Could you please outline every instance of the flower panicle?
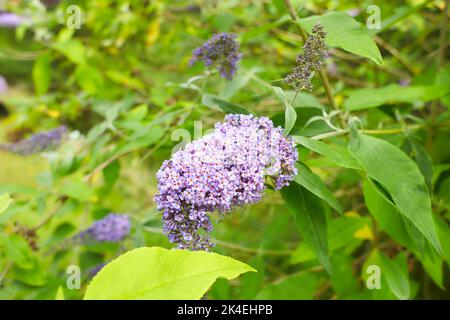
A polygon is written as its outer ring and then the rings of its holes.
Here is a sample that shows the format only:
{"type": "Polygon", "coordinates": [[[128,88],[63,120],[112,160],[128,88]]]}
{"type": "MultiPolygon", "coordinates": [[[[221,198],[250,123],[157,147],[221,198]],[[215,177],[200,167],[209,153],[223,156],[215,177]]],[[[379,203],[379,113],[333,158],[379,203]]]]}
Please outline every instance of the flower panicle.
{"type": "Polygon", "coordinates": [[[159,210],[163,211],[163,229],[170,241],[177,244],[180,249],[209,250],[214,244],[207,235],[213,229],[208,213],[217,212],[222,216],[236,207],[259,202],[266,187],[266,178],[272,180],[277,190],[291,182],[296,173],[295,163],[298,156],[295,145],[290,137],[285,137],[282,127],[274,127],[272,121],[265,117],[258,118],[251,115],[227,115],[223,123],[217,123],[213,133],[194,141],[173,155],[171,159],[164,162],[157,174],[159,193],[154,197],[159,210]]]}
{"type": "Polygon", "coordinates": [[[125,238],[129,233],[131,229],[130,217],[126,214],[109,213],[102,219],[95,222],[94,224],[84,231],[74,237],[82,242],[88,242],[92,241],[97,242],[119,242],[125,238]]]}
{"type": "Polygon", "coordinates": [[[188,64],[192,65],[198,62],[203,62],[206,67],[210,69],[213,68],[217,69],[222,77],[231,80],[237,72],[237,64],[242,55],[239,51],[240,46],[236,35],[232,33],[219,33],[213,35],[210,39],[201,46],[197,48],[193,51],[193,56],[188,64]]]}
{"type": "Polygon", "coordinates": [[[320,70],[324,65],[324,58],[326,55],[326,47],[325,43],[326,33],[319,21],[313,26],[310,37],[306,41],[303,47],[303,51],[296,59],[297,66],[293,69],[291,73],[284,78],[284,83],[291,85],[298,90],[312,91],[313,87],[311,80],[314,74],[314,72],[320,70]]]}
{"type": "Polygon", "coordinates": [[[13,153],[23,156],[28,156],[34,154],[42,152],[49,151],[58,147],[61,143],[67,131],[67,127],[61,126],[57,128],[49,131],[37,133],[31,136],[30,138],[19,141],[18,142],[5,145],[0,145],[0,148],[13,153]]]}

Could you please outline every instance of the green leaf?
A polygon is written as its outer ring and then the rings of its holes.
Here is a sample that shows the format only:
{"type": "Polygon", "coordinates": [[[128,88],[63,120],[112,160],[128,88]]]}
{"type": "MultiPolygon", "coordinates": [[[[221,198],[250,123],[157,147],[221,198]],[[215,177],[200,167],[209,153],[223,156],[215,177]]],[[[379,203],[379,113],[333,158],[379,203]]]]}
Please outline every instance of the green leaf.
{"type": "Polygon", "coordinates": [[[431,195],[432,193],[432,188],[433,166],[431,157],[426,150],[415,138],[411,136],[407,136],[407,138],[403,143],[401,148],[415,161],[419,169],[422,173],[424,177],[428,189],[431,195]]]}
{"type": "Polygon", "coordinates": [[[258,72],[258,68],[252,68],[252,69],[247,71],[247,72],[238,71],[237,75],[233,77],[232,81],[228,81],[224,88],[220,91],[219,98],[226,101],[230,100],[233,96],[234,96],[248,84],[254,74],[258,72]]]}
{"type": "Polygon", "coordinates": [[[65,300],[64,295],[64,291],[62,286],[59,286],[56,293],[55,298],[55,300],[65,300]]]}
{"type": "Polygon", "coordinates": [[[0,214],[6,211],[6,208],[7,210],[10,204],[11,204],[12,200],[9,195],[10,194],[2,194],[0,197],[0,214]]]}
{"type": "Polygon", "coordinates": [[[323,205],[322,200],[296,182],[292,182],[290,185],[282,189],[281,193],[284,200],[290,213],[293,215],[296,226],[307,244],[313,249],[319,260],[327,271],[331,274],[331,265],[328,253],[327,230],[325,211],[323,205]]]}
{"type": "Polygon", "coordinates": [[[285,128],[284,132],[287,136],[294,126],[296,122],[297,116],[297,114],[295,110],[292,106],[288,105],[290,106],[286,106],[285,115],[285,123],[284,128],[285,128]]]}
{"type": "Polygon", "coordinates": [[[224,112],[228,114],[252,114],[252,112],[242,107],[217,98],[213,98],[212,101],[224,112]]]}
{"type": "Polygon", "coordinates": [[[299,173],[295,176],[294,181],[304,187],[317,196],[324,200],[339,213],[342,215],[343,213],[343,208],[333,195],[328,189],[324,182],[304,164],[299,161],[296,165],[299,173]]]}
{"type": "Polygon", "coordinates": [[[447,263],[450,268],[450,228],[447,222],[441,218],[437,216],[434,216],[435,221],[436,223],[438,235],[443,247],[443,256],[447,263]]]}
{"type": "Polygon", "coordinates": [[[345,12],[330,12],[320,16],[313,16],[299,20],[300,25],[309,32],[311,32],[313,26],[319,21],[324,27],[324,29],[327,33],[325,43],[331,47],[338,47],[355,54],[369,59],[380,65],[384,63],[379,50],[369,33],[366,27],[361,24],[351,17],[345,12]]]}
{"type": "Polygon", "coordinates": [[[94,190],[89,186],[85,183],[80,182],[76,181],[70,181],[66,183],[60,188],[60,193],[67,196],[75,199],[81,202],[85,202],[96,201],[96,196],[94,190]]]}
{"type": "Polygon", "coordinates": [[[36,95],[42,95],[48,92],[51,79],[51,60],[49,54],[44,54],[39,57],[35,62],[33,66],[32,72],[32,76],[35,88],[36,95]]]}
{"type": "Polygon", "coordinates": [[[245,273],[242,277],[242,292],[241,294],[243,299],[254,299],[260,290],[262,285],[264,282],[265,268],[265,264],[263,256],[259,255],[254,257],[248,262],[250,266],[254,268],[258,272],[245,273]]]}
{"type": "Polygon", "coordinates": [[[6,240],[5,245],[5,252],[8,258],[15,262],[20,268],[25,269],[32,269],[34,266],[34,264],[31,253],[31,250],[28,244],[24,238],[16,234],[14,234],[9,236],[6,240]]]}
{"type": "Polygon", "coordinates": [[[295,110],[289,101],[284,91],[279,87],[273,86],[272,88],[276,94],[283,103],[285,106],[285,122],[284,126],[286,136],[290,132],[295,125],[297,118],[297,114],[295,110]]]}
{"type": "Polygon", "coordinates": [[[85,49],[83,45],[79,40],[70,39],[62,42],[58,42],[53,45],[53,48],[58,51],[62,54],[72,62],[79,65],[82,65],[86,63],[85,49]]]}
{"type": "Polygon", "coordinates": [[[106,76],[113,81],[120,85],[121,85],[134,89],[139,90],[143,90],[145,89],[145,85],[142,81],[137,78],[130,75],[126,72],[115,69],[114,70],[110,70],[106,71],[106,76]]]}
{"type": "Polygon", "coordinates": [[[358,278],[353,271],[353,257],[342,252],[338,252],[332,256],[332,261],[333,273],[330,278],[331,285],[336,293],[340,299],[344,298],[348,295],[353,294],[359,291],[358,278]]]}
{"type": "Polygon", "coordinates": [[[200,299],[214,282],[217,278],[221,277],[231,280],[243,273],[255,270],[248,265],[228,257],[213,253],[201,251],[171,250],[155,247],[146,247],[132,250],[118,257],[104,267],[94,278],[88,287],[84,299],[88,300],[105,299],[156,299],[160,300],[169,299],[200,299]]]}
{"type": "Polygon", "coordinates": [[[87,93],[93,95],[100,91],[103,86],[104,81],[103,76],[97,69],[88,66],[82,65],[77,67],[75,74],[75,78],[79,86],[87,93]]]}
{"type": "MultiPolygon", "coordinates": [[[[363,242],[355,237],[355,233],[366,225],[370,225],[370,219],[367,217],[362,217],[346,216],[345,218],[331,219],[328,226],[328,235],[329,251],[331,255],[336,251],[342,248],[349,249],[355,249],[363,242]]],[[[292,252],[290,263],[294,264],[312,260],[315,259],[313,251],[303,242],[292,252]]],[[[334,268],[333,273],[334,275],[334,268]]]]}
{"type": "Polygon", "coordinates": [[[260,300],[309,300],[313,298],[318,282],[318,277],[314,274],[310,272],[301,272],[287,277],[276,283],[270,284],[263,288],[258,294],[255,299],[260,300]]]}
{"type": "Polygon", "coordinates": [[[345,148],[340,146],[331,146],[323,142],[309,138],[301,136],[293,136],[294,141],[298,144],[300,144],[313,151],[317,153],[322,155],[339,166],[352,169],[356,169],[361,170],[362,168],[356,160],[352,156],[349,151],[345,148]]]}
{"type": "Polygon", "coordinates": [[[415,249],[414,243],[412,241],[400,215],[397,209],[382,196],[378,192],[368,179],[364,179],[363,186],[364,201],[370,213],[378,223],[380,228],[384,231],[397,242],[411,250],[415,249]]]}
{"type": "Polygon", "coordinates": [[[349,150],[351,153],[364,168],[370,178],[381,184],[391,195],[395,205],[397,206],[401,214],[411,221],[431,243],[438,253],[442,253],[442,249],[438,239],[432,217],[431,206],[431,200],[422,174],[413,160],[402,151],[388,142],[359,133],[355,130],[351,141],[349,145],[349,150]]]}
{"type": "Polygon", "coordinates": [[[450,92],[450,87],[438,85],[414,86],[403,87],[397,84],[393,84],[379,88],[365,88],[352,91],[352,92],[348,98],[344,103],[344,107],[349,111],[364,110],[364,109],[373,108],[386,104],[411,103],[419,100],[424,102],[436,99],[446,95],[450,92]]]}
{"type": "Polygon", "coordinates": [[[39,263],[35,263],[33,269],[23,269],[14,267],[12,271],[12,277],[28,285],[33,286],[43,286],[46,282],[47,278],[47,274],[43,267],[39,263]]]}
{"type": "Polygon", "coordinates": [[[387,281],[389,287],[396,297],[401,300],[405,300],[409,298],[410,294],[410,288],[409,281],[406,275],[402,272],[401,268],[396,263],[388,258],[381,252],[379,253],[382,271],[382,276],[384,275],[387,281]]]}

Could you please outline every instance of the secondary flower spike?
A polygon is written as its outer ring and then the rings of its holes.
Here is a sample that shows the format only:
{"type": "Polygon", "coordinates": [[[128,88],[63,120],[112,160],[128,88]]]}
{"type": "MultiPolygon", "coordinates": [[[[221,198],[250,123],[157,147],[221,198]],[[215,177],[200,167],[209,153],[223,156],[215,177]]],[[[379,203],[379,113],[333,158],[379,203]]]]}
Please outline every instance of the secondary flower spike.
{"type": "Polygon", "coordinates": [[[306,41],[303,48],[303,52],[296,59],[297,66],[293,69],[292,73],[285,77],[284,82],[291,85],[298,90],[303,90],[312,91],[312,87],[311,78],[313,77],[314,71],[318,71],[324,64],[323,60],[326,53],[326,48],[325,41],[326,33],[323,29],[323,26],[318,22],[313,26],[310,37],[306,41]]]}
{"type": "Polygon", "coordinates": [[[125,214],[110,213],[102,219],[97,221],[90,227],[75,237],[83,241],[87,241],[91,240],[99,242],[118,242],[124,239],[129,233],[131,228],[129,216],[125,214]]]}
{"type": "Polygon", "coordinates": [[[22,140],[18,142],[5,145],[0,145],[0,148],[19,155],[26,156],[57,148],[60,144],[67,130],[66,126],[61,126],[57,128],[49,131],[43,132],[38,133],[31,136],[30,138],[22,140]]]}
{"type": "Polygon", "coordinates": [[[241,55],[239,52],[239,43],[236,39],[236,35],[232,33],[220,33],[212,36],[208,41],[198,48],[193,51],[193,56],[190,61],[190,65],[201,61],[209,68],[216,68],[222,77],[231,80],[235,74],[237,69],[237,63],[240,59],[241,55]]]}
{"type": "Polygon", "coordinates": [[[14,28],[19,26],[27,20],[26,18],[9,12],[0,11],[0,27],[10,28],[14,28]]]}
{"type": "Polygon", "coordinates": [[[208,250],[214,245],[208,236],[199,234],[200,229],[208,233],[213,229],[208,213],[216,212],[223,214],[231,211],[234,207],[258,202],[266,189],[265,182],[267,177],[272,180],[277,190],[289,184],[297,173],[295,166],[298,156],[295,145],[290,137],[284,136],[282,127],[274,127],[272,121],[266,117],[257,118],[251,115],[227,115],[224,122],[216,124],[214,132],[190,143],[182,150],[175,153],[170,160],[164,162],[157,174],[159,194],[155,195],[158,209],[163,211],[163,229],[171,242],[178,244],[178,248],[185,248],[195,250],[208,250]]]}

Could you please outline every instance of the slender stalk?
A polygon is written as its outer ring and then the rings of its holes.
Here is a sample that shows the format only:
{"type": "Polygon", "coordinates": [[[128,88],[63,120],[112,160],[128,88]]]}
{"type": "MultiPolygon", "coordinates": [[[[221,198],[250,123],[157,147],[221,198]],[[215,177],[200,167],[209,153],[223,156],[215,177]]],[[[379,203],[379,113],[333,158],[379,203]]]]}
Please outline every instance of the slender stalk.
{"type": "Polygon", "coordinates": [[[440,67],[444,65],[445,59],[445,54],[446,38],[447,32],[448,16],[448,12],[449,0],[445,0],[445,4],[443,9],[442,16],[440,31],[439,43],[438,56],[439,65],[440,67]]]}
{"type": "MultiPolygon", "coordinates": [[[[409,130],[415,130],[425,128],[427,124],[419,124],[415,125],[406,126],[401,128],[389,129],[366,129],[358,130],[362,133],[373,135],[389,135],[394,134],[403,133],[409,130]]],[[[320,140],[332,137],[344,135],[348,134],[350,130],[341,130],[339,131],[334,131],[321,134],[311,137],[311,139],[316,140],[320,140]]],[[[442,124],[439,126],[443,127],[448,126],[448,124],[442,124]]]]}
{"type": "MultiPolygon", "coordinates": [[[[449,0],[445,0],[444,8],[443,9],[441,22],[439,39],[438,56],[438,70],[440,71],[445,61],[445,54],[446,40],[448,17],[448,8],[449,0]]],[[[436,119],[438,112],[438,101],[434,100],[431,104],[430,110],[429,131],[427,141],[427,149],[431,150],[433,140],[436,133],[435,126],[436,119]]]]}

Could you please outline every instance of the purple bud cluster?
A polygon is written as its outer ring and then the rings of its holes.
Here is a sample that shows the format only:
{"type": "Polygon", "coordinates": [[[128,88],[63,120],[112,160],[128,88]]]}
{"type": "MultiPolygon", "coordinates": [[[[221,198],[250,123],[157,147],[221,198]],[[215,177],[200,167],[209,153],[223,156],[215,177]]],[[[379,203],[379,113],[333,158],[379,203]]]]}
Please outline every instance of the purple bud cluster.
{"type": "Polygon", "coordinates": [[[122,240],[129,234],[131,227],[129,216],[125,214],[120,214],[110,213],[102,219],[97,221],[90,227],[86,230],[77,235],[76,238],[80,239],[84,242],[86,241],[107,242],[118,242],[122,240]]]}
{"type": "Polygon", "coordinates": [[[0,10],[0,27],[13,28],[17,27],[24,23],[27,19],[21,16],[8,12],[1,12],[0,10]]]}
{"type": "Polygon", "coordinates": [[[22,140],[18,142],[5,145],[0,145],[0,148],[8,151],[14,153],[24,156],[30,155],[53,149],[59,146],[67,130],[66,126],[61,126],[57,128],[46,132],[37,133],[31,136],[30,138],[22,140]]]}
{"type": "Polygon", "coordinates": [[[284,82],[291,85],[298,90],[312,91],[313,87],[311,81],[315,71],[317,71],[323,67],[324,63],[323,59],[326,54],[326,47],[325,43],[326,33],[320,23],[317,23],[313,26],[310,37],[306,41],[303,48],[303,52],[296,59],[297,66],[293,69],[292,73],[288,75],[284,78],[284,82]]]}
{"type": "Polygon", "coordinates": [[[203,61],[206,67],[211,68],[216,68],[222,77],[231,80],[235,74],[237,69],[237,63],[240,59],[241,55],[239,52],[239,43],[236,39],[236,35],[232,33],[220,33],[212,36],[208,41],[198,48],[193,51],[193,56],[190,61],[191,66],[192,65],[197,62],[203,61]]]}
{"type": "Polygon", "coordinates": [[[171,159],[164,162],[157,174],[159,194],[154,196],[159,210],[163,210],[163,230],[171,242],[177,243],[179,249],[208,250],[214,245],[208,236],[199,234],[202,228],[208,234],[212,229],[212,224],[207,213],[217,212],[223,214],[231,211],[234,207],[258,202],[262,197],[267,177],[271,180],[277,190],[289,184],[297,173],[295,166],[298,154],[292,139],[284,135],[282,127],[274,127],[272,121],[266,117],[257,118],[252,115],[228,114],[223,123],[217,123],[213,133],[194,141],[173,155],[171,159]]]}

